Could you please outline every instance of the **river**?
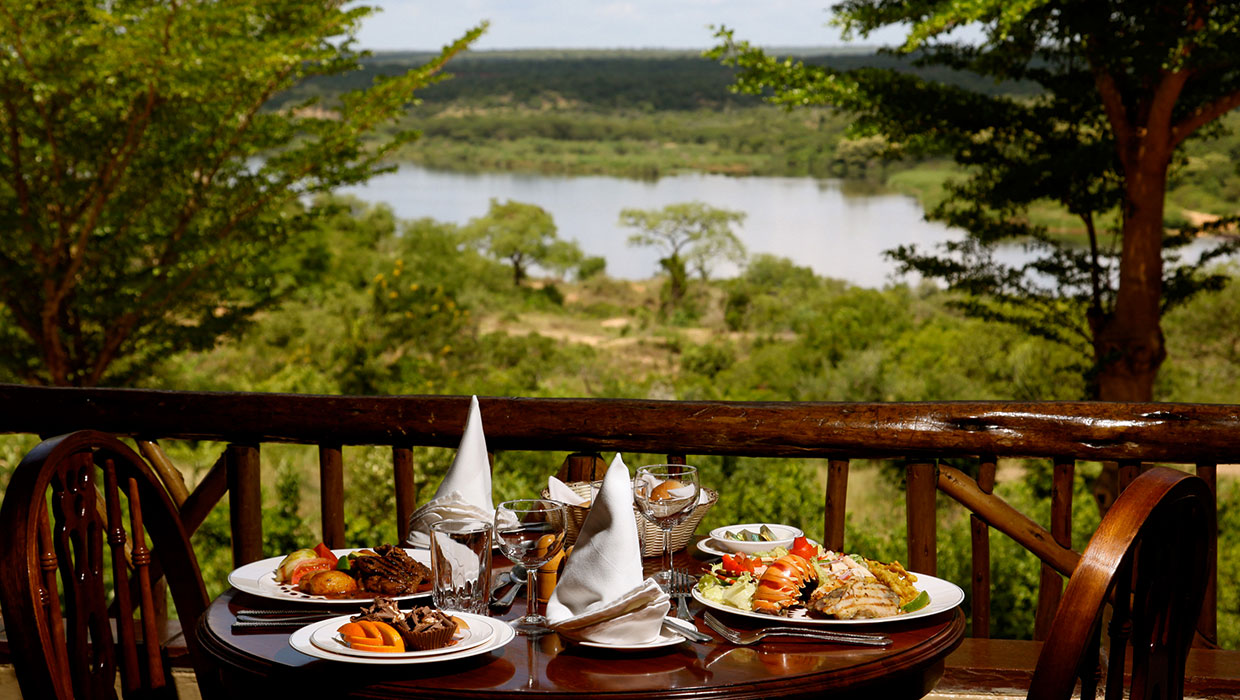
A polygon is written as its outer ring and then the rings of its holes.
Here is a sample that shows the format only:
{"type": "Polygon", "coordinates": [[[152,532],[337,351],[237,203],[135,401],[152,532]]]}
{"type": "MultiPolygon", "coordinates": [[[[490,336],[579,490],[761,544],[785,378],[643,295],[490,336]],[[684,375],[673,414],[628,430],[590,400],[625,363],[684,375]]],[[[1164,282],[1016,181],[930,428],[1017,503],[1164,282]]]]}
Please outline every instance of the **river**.
{"type": "MultiPolygon", "coordinates": [[[[486,213],[491,198],[535,204],[551,212],[561,238],[575,240],[586,254],[605,257],[607,274],[619,279],[643,280],[659,274],[655,249],[629,246],[626,241],[633,230],[619,225],[619,213],[623,208],[656,209],[671,204],[698,200],[714,207],[745,212],[746,219],[736,232],[750,254],[768,253],[790,259],[822,276],[876,289],[894,281],[911,281],[912,276],[895,276],[895,264],[883,255],[884,250],[911,243],[925,249],[942,242],[964,238],[962,231],[924,220],[922,208],[914,198],[895,194],[871,194],[847,190],[840,180],[784,177],[734,177],[705,174],[686,174],[645,181],[603,176],[568,176],[513,173],[463,173],[432,170],[405,163],[394,172],[373,178],[364,185],[339,190],[368,202],[386,202],[400,219],[430,218],[459,225],[486,213]]],[[[1027,258],[1021,245],[1008,245],[995,252],[998,259],[1011,265],[1027,258]]],[[[1190,260],[1212,244],[1203,239],[1190,247],[1190,260]]],[[[712,272],[717,277],[734,276],[736,267],[722,265],[712,272]]]]}
{"type": "MultiPolygon", "coordinates": [[[[619,214],[623,208],[657,209],[670,204],[699,200],[713,207],[745,212],[745,221],[736,231],[749,254],[770,253],[790,259],[822,276],[850,281],[858,286],[879,287],[893,280],[894,264],[883,256],[883,251],[904,243],[927,245],[962,237],[963,233],[925,220],[917,200],[903,195],[846,193],[840,181],[789,177],[734,177],[704,174],[686,174],[645,181],[602,176],[564,176],[509,173],[462,173],[431,170],[406,163],[395,172],[372,178],[367,184],[339,190],[369,202],[386,202],[400,219],[430,218],[459,225],[486,213],[491,198],[536,204],[552,214],[561,238],[576,241],[586,254],[606,258],[608,275],[623,279],[647,279],[659,273],[655,249],[629,246],[626,240],[635,230],[619,225],[619,214]]],[[[736,269],[722,264],[712,273],[720,278],[735,275],[736,269]]]]}

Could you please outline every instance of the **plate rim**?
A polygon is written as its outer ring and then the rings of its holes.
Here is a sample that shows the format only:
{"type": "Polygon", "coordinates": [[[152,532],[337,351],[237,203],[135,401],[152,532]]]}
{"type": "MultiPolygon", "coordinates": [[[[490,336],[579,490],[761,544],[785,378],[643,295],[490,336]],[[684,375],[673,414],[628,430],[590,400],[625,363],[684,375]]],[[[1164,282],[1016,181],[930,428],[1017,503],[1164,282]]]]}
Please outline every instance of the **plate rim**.
{"type": "Polygon", "coordinates": [[[458,660],[487,653],[503,647],[516,638],[515,630],[503,621],[481,616],[477,617],[492,627],[493,635],[489,641],[474,647],[442,654],[404,658],[377,658],[354,656],[334,653],[320,649],[310,641],[310,628],[321,623],[314,623],[298,629],[289,636],[289,646],[298,652],[313,658],[334,662],[376,665],[404,665],[434,663],[458,660]]]}
{"type": "Polygon", "coordinates": [[[655,649],[682,643],[688,640],[684,637],[661,629],[659,638],[655,642],[633,645],[621,645],[586,641],[567,638],[576,644],[587,647],[611,650],[633,650],[638,651],[642,650],[655,649]]]}
{"type": "MultiPolygon", "coordinates": [[[[312,624],[314,628],[310,633],[310,643],[322,650],[336,655],[380,659],[406,659],[460,652],[485,644],[491,640],[496,634],[494,627],[488,624],[486,635],[474,631],[475,627],[472,620],[468,630],[470,634],[464,645],[459,646],[391,653],[385,652],[371,652],[351,649],[336,640],[334,630],[330,633],[334,636],[329,640],[334,645],[350,651],[338,651],[332,648],[328,648],[316,641],[316,637],[324,630],[335,624],[342,625],[354,615],[342,615],[312,624]],[[479,637],[475,642],[474,636],[479,637]]],[[[464,617],[467,613],[454,612],[450,614],[464,617]]]]}
{"type": "MultiPolygon", "coordinates": [[[[358,598],[330,598],[308,594],[291,595],[280,589],[274,591],[261,587],[262,578],[273,573],[278,564],[288,555],[280,555],[255,561],[237,568],[230,572],[227,578],[229,585],[238,590],[253,595],[273,600],[314,604],[343,605],[363,605],[373,603],[374,597],[358,598]]],[[[409,600],[431,596],[431,590],[388,598],[398,601],[409,600]]],[[[339,556],[374,548],[368,547],[331,549],[334,555],[339,556]]],[[[416,552],[423,552],[427,561],[418,560],[429,568],[429,551],[402,547],[413,558],[416,552]]]]}
{"type": "Polygon", "coordinates": [[[926,590],[925,582],[932,582],[937,586],[942,585],[947,597],[937,596],[942,600],[936,603],[936,596],[932,595],[930,604],[919,610],[904,614],[883,618],[856,619],[850,620],[782,617],[744,610],[712,601],[701,595],[696,586],[691,589],[693,598],[707,607],[711,609],[755,619],[768,621],[774,624],[791,624],[829,627],[834,626],[856,626],[879,625],[927,617],[956,608],[965,600],[964,590],[952,582],[927,574],[911,572],[918,577],[918,581],[912,585],[918,590],[926,590]],[[947,605],[947,600],[954,601],[947,605]]]}

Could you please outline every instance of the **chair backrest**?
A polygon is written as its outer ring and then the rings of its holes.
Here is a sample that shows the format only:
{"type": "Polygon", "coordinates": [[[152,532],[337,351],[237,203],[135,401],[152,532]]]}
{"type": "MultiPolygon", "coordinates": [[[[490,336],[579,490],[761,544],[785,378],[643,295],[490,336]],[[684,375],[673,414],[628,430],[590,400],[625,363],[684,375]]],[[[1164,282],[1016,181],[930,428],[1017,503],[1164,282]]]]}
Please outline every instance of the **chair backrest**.
{"type": "Polygon", "coordinates": [[[1040,653],[1028,697],[1042,699],[1070,698],[1079,677],[1082,697],[1094,698],[1101,670],[1106,669],[1106,698],[1122,697],[1126,678],[1131,680],[1130,698],[1182,698],[1185,665],[1207,584],[1208,550],[1214,539],[1215,520],[1214,501],[1208,486],[1201,478],[1159,466],[1142,473],[1125,489],[1103,520],[1069,580],[1048,637],[1040,653]],[[1108,625],[1109,645],[1105,660],[1101,651],[1101,621],[1108,602],[1112,611],[1108,625]],[[1131,667],[1126,674],[1126,650],[1131,641],[1131,667]]]}
{"type": "Polygon", "coordinates": [[[13,472],[0,512],[0,599],[22,695],[28,698],[115,698],[118,668],[123,696],[176,696],[167,660],[161,657],[158,611],[163,605],[156,582],[166,577],[203,695],[213,695],[211,674],[198,648],[195,625],[209,602],[193,550],[173,502],[146,462],[124,444],[104,432],[80,431],[43,441],[26,456],[13,472]]]}

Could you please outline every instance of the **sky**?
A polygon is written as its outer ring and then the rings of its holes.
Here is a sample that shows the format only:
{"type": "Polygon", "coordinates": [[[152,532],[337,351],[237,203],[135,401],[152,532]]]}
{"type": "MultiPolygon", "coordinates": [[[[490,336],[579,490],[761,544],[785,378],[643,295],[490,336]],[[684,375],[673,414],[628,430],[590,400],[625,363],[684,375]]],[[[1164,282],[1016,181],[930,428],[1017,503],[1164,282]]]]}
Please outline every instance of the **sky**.
{"type": "MultiPolygon", "coordinates": [[[[489,29],[473,47],[478,50],[529,48],[642,48],[705,49],[715,44],[710,25],[723,25],[735,30],[737,37],[762,47],[843,46],[838,28],[828,26],[830,0],[362,0],[362,4],[382,9],[365,20],[358,34],[359,47],[374,50],[437,50],[483,20],[490,20],[489,29]]],[[[895,42],[902,37],[896,32],[852,42],[868,46],[895,42]]]]}

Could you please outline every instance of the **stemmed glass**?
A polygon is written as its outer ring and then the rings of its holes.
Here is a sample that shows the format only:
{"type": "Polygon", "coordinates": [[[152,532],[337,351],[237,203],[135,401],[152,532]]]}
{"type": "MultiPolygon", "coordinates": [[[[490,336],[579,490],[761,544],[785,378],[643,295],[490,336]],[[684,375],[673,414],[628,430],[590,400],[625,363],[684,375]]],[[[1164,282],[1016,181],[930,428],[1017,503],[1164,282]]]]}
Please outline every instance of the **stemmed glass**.
{"type": "Polygon", "coordinates": [[[656,574],[654,578],[664,589],[670,591],[674,576],[671,542],[671,532],[674,527],[691,515],[698,501],[700,486],[697,467],[675,464],[659,464],[640,467],[633,482],[635,502],[643,516],[662,530],[664,549],[663,554],[664,570],[656,574]]]}
{"type": "Polygon", "coordinates": [[[536,570],[552,559],[563,547],[568,513],[565,503],[547,499],[520,499],[501,503],[496,509],[494,524],[496,539],[503,554],[511,560],[524,566],[527,571],[527,615],[511,623],[519,634],[536,635],[548,633],[547,618],[537,613],[535,605],[537,587],[536,570]]]}

